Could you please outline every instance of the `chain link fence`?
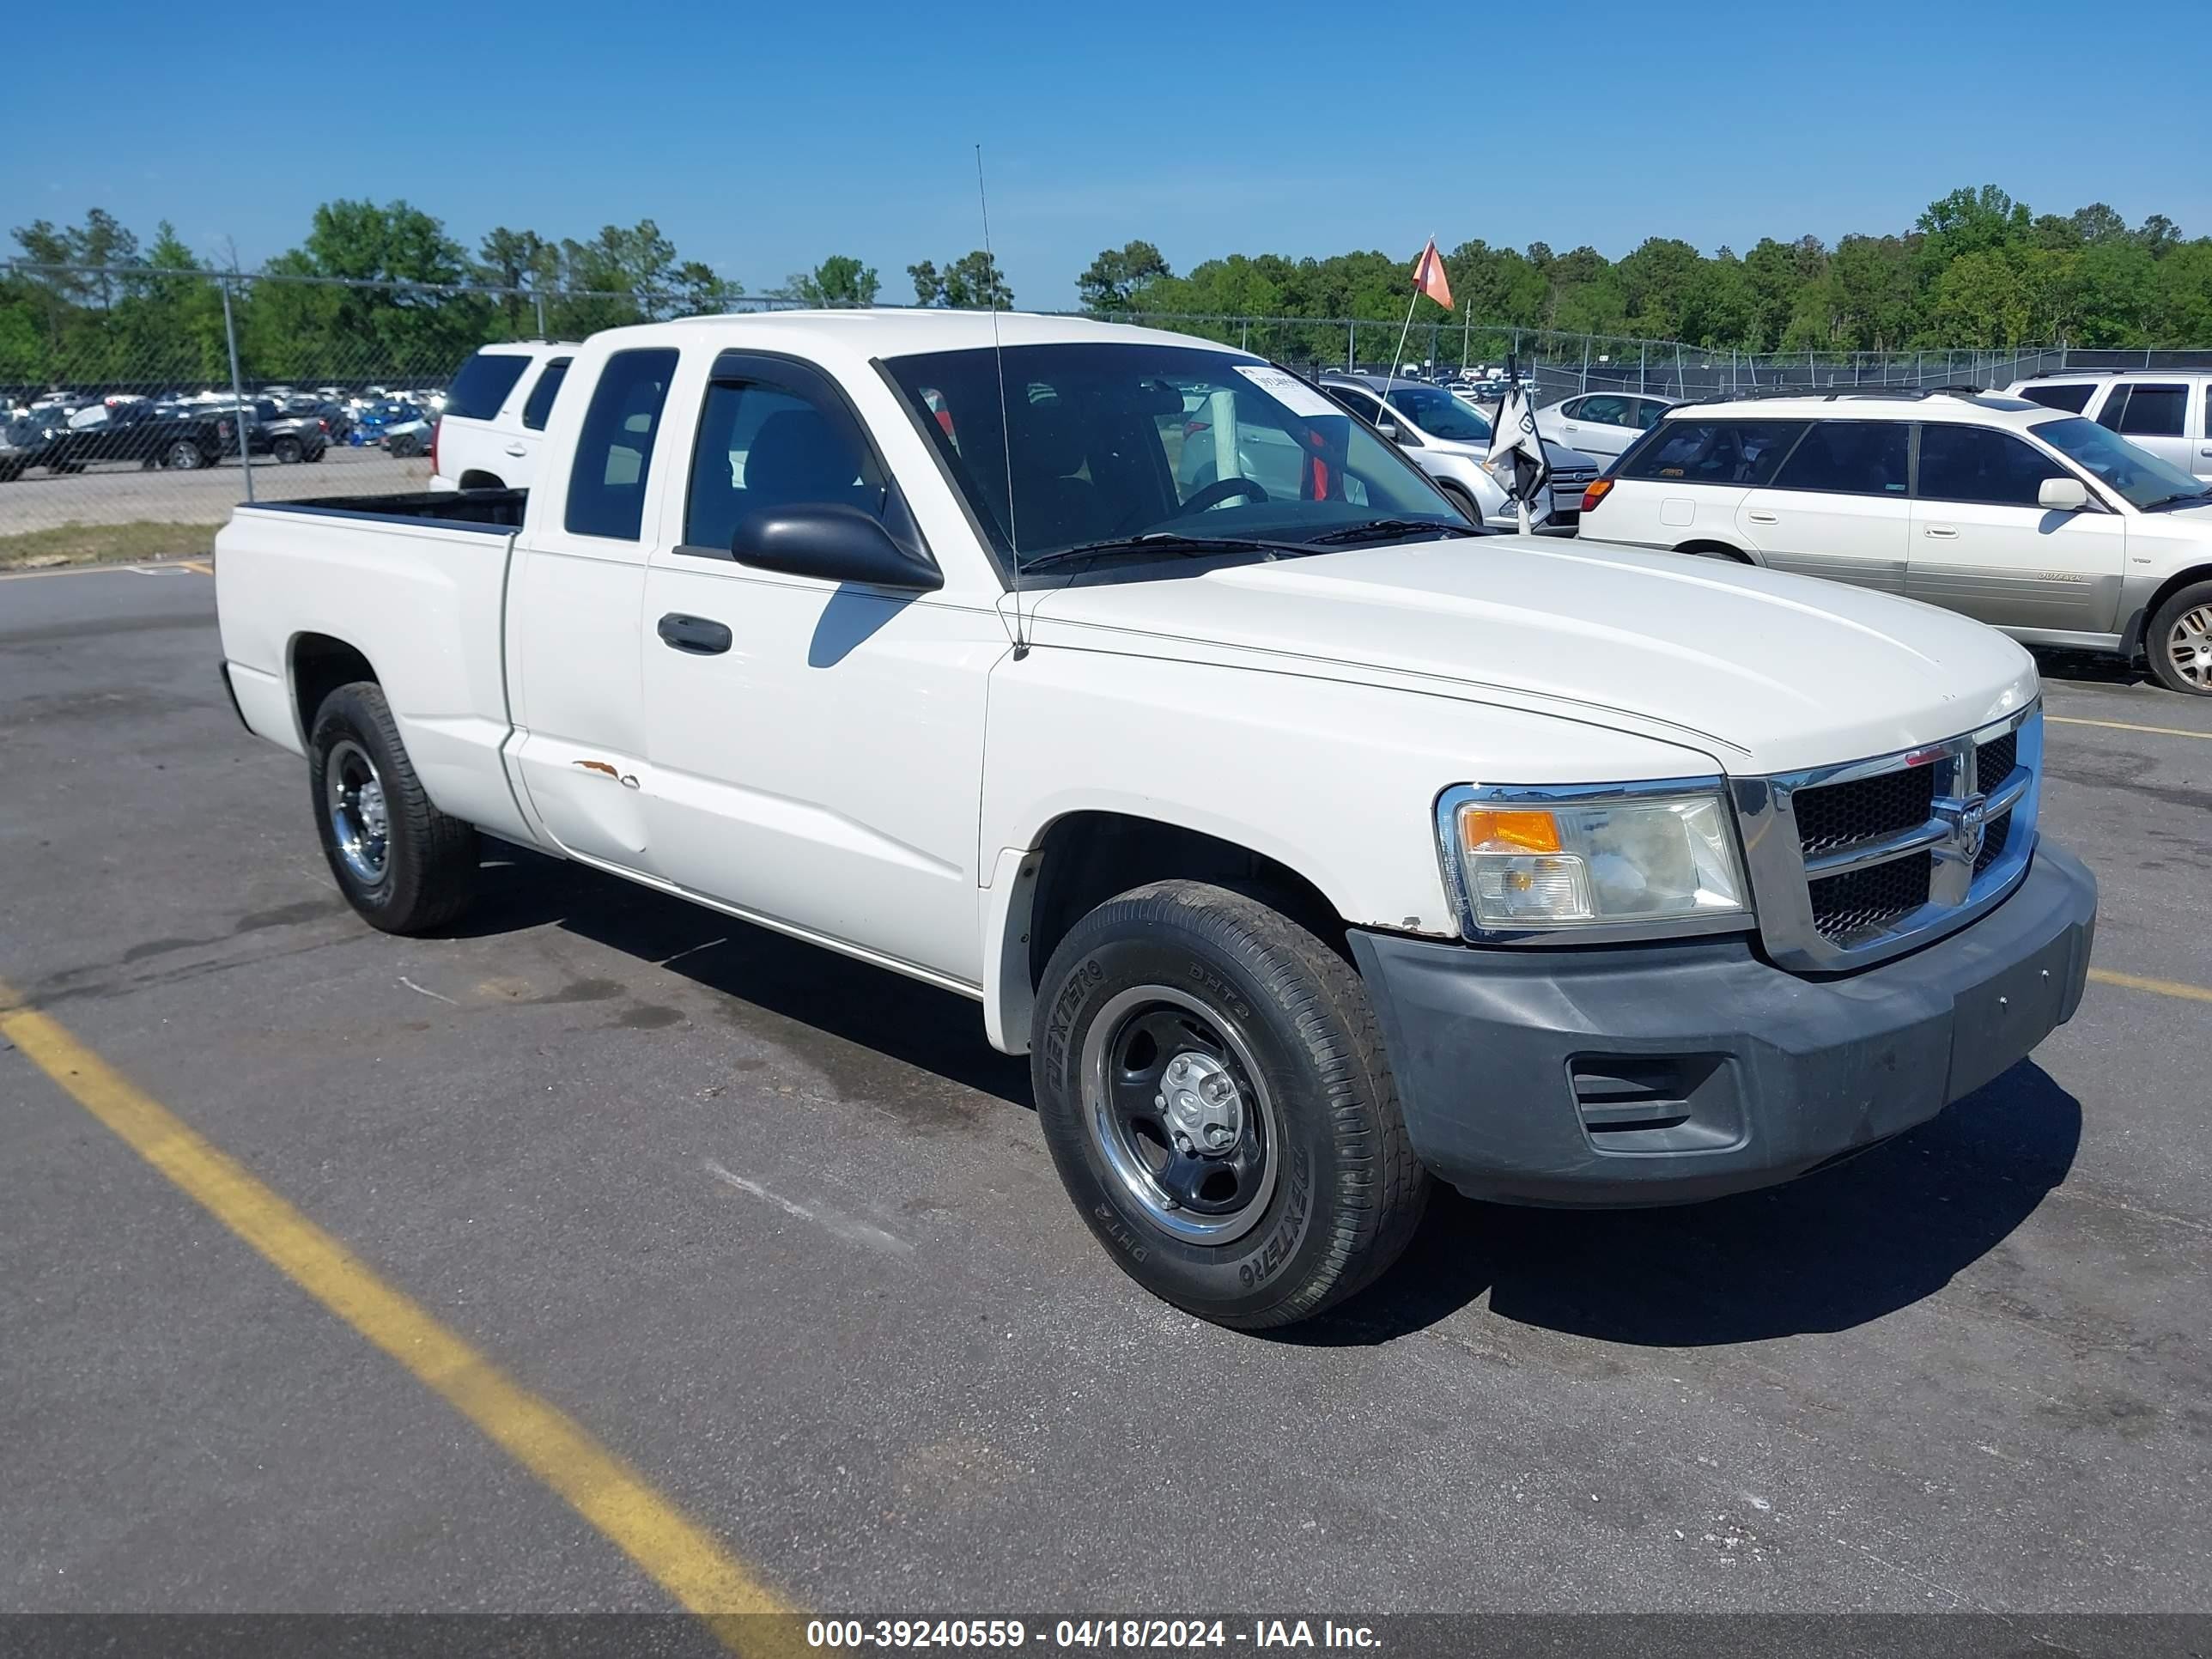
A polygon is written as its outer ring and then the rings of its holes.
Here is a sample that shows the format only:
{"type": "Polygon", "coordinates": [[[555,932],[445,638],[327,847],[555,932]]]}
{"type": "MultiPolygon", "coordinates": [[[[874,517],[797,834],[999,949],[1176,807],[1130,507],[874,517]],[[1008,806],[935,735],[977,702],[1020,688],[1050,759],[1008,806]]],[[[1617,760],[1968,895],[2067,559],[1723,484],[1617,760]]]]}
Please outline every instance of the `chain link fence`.
{"type": "Polygon", "coordinates": [[[1118,320],[1203,336],[1259,353],[1307,373],[1412,371],[1444,376],[1503,371],[1510,362],[1538,386],[1540,404],[1589,391],[1635,392],[1685,399],[1746,396],[1759,392],[1874,387],[2002,386],[2033,374],[2124,360],[2128,367],[2184,367],[2180,360],[2200,359],[2212,366],[2212,352],[2087,352],[2057,345],[1986,349],[1750,353],[1666,340],[1592,335],[1462,322],[1419,323],[1407,332],[1401,323],[1363,319],[1203,316],[1130,311],[1115,313],[1118,320]]]}
{"type": "MultiPolygon", "coordinates": [[[[428,485],[428,435],[453,372],[480,344],[530,337],[579,339],[601,328],[693,313],[697,303],[687,295],[386,283],[317,276],[9,263],[0,280],[0,568],[202,553],[238,502],[417,491],[428,485]]],[[[1402,323],[1367,319],[1207,316],[1127,311],[1109,318],[1237,345],[1304,371],[1421,368],[1440,375],[1516,365],[1546,402],[1588,390],[1632,390],[1685,399],[1861,386],[2003,386],[2033,374],[2084,367],[2212,368],[2212,352],[2092,352],[2055,346],[1996,350],[1752,354],[1667,342],[1449,322],[1420,323],[1401,338],[1402,323]]],[[[798,302],[768,297],[738,301],[741,309],[775,309],[798,302]]]]}

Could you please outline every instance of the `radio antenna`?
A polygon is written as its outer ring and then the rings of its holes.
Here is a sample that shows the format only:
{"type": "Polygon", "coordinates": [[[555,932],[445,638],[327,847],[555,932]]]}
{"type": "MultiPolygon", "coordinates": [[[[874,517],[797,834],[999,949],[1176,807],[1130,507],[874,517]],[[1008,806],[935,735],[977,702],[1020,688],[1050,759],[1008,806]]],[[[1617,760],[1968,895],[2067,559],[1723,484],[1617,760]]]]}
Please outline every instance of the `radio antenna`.
{"type": "Polygon", "coordinates": [[[1006,468],[1007,498],[1007,536],[1012,566],[1012,577],[1014,604],[1014,657],[1018,661],[1027,655],[1028,647],[1022,611],[1022,574],[1015,516],[1014,464],[1011,450],[1010,418],[999,325],[997,297],[1000,283],[989,232],[987,194],[981,143],[975,146],[986,265],[985,275],[988,303],[991,316],[994,349],[1001,420],[1002,456],[1006,468]]]}

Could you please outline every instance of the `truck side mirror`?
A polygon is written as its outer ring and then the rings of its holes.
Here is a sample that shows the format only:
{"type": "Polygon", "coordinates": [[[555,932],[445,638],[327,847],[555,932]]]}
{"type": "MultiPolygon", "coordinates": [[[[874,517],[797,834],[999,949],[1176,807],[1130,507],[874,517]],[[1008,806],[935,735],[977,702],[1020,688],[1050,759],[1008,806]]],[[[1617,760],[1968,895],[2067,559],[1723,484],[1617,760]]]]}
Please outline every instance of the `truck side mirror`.
{"type": "Polygon", "coordinates": [[[2057,511],[2078,511],[2089,505],[2089,495],[2086,487],[2079,479],[2071,477],[2048,477],[2040,482],[2039,491],[2039,507],[2057,511]]]}
{"type": "Polygon", "coordinates": [[[918,592],[939,590],[944,585],[941,573],[927,556],[899,544],[877,518],[848,504],[798,503],[749,509],[736,523],[730,546],[735,562],[750,568],[842,583],[856,583],[918,592]]]}

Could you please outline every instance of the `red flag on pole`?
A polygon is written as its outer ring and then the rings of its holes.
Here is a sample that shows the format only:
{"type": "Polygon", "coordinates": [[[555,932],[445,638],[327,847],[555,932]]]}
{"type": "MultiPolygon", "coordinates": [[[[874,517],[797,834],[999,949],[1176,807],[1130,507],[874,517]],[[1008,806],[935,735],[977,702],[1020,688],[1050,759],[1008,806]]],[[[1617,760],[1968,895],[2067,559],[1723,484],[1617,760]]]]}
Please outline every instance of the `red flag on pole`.
{"type": "Polygon", "coordinates": [[[1454,309],[1454,303],[1449,285],[1443,259],[1431,237],[1414,266],[1413,283],[1416,292],[1425,294],[1447,310],[1454,309]]]}

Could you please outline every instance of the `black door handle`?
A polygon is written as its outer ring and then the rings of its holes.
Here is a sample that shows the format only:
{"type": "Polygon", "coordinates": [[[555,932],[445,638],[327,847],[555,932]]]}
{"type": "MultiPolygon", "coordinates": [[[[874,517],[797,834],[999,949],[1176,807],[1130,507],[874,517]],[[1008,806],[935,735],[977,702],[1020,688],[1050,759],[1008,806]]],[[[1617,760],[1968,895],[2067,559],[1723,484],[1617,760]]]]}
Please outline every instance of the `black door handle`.
{"type": "Polygon", "coordinates": [[[708,619],[678,613],[664,614],[656,626],[659,637],[671,647],[693,654],[718,654],[729,651],[733,639],[729,627],[708,619]]]}

